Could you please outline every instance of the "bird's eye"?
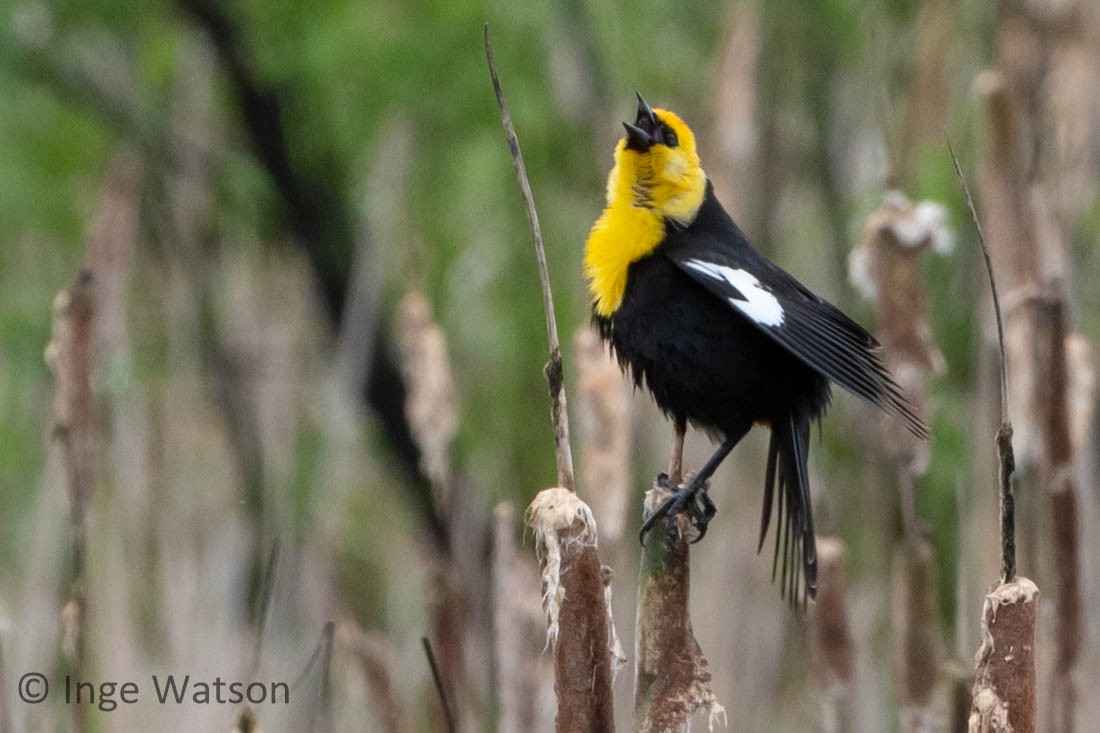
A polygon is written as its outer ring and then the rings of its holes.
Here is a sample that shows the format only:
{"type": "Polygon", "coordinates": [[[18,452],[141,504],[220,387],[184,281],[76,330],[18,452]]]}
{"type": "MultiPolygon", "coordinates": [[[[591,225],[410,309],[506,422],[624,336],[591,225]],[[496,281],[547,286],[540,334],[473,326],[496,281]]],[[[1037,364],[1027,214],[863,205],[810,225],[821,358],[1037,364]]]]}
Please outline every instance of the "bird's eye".
{"type": "Polygon", "coordinates": [[[670,127],[664,126],[662,132],[662,140],[665,145],[669,147],[675,147],[678,143],[678,139],[676,134],[670,127]]]}

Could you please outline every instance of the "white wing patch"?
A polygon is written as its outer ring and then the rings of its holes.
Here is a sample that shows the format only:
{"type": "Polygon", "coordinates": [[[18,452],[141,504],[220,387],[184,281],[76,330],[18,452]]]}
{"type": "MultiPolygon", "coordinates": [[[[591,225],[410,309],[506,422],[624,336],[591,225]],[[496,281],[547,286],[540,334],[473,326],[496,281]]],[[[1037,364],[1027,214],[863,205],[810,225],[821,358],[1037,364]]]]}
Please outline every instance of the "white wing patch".
{"type": "Polygon", "coordinates": [[[724,281],[742,294],[744,300],[732,297],[727,299],[730,304],[759,324],[773,327],[781,325],[784,320],[784,310],[775,295],[763,287],[755,276],[745,270],[693,259],[685,261],[685,266],[716,280],[724,281]]]}

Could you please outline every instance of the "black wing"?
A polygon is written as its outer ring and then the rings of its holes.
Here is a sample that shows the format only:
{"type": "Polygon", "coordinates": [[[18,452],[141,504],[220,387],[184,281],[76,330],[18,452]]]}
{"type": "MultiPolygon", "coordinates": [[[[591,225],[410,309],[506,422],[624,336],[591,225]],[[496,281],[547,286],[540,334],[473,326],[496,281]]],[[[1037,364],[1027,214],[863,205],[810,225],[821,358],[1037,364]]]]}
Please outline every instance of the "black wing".
{"type": "Polygon", "coordinates": [[[856,395],[903,419],[911,433],[926,439],[930,433],[892,378],[879,356],[881,346],[867,331],[834,306],[816,295],[786,272],[757,252],[717,201],[708,182],[707,196],[696,218],[687,228],[669,230],[662,250],[677,266],[805,363],[856,395]]]}

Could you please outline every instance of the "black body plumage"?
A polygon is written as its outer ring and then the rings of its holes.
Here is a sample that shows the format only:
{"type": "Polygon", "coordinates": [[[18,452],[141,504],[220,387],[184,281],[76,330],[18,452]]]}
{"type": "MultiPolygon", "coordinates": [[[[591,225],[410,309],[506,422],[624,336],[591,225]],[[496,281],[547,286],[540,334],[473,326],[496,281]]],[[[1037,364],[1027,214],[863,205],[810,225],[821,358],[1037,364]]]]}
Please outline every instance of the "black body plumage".
{"type": "Polygon", "coordinates": [[[757,422],[771,427],[761,530],[762,544],[775,506],[780,524],[776,536],[776,559],[782,559],[781,587],[796,597],[799,586],[812,597],[815,589],[816,557],[807,467],[810,424],[822,415],[830,399],[830,380],[905,420],[911,431],[923,437],[929,434],[890,377],[877,353],[879,344],[864,329],[757,252],[718,202],[708,181],[703,202],[694,219],[684,227],[668,222],[663,240],[650,254],[630,264],[623,301],[610,317],[594,317],[601,334],[638,386],[645,386],[665,413],[679,422],[688,421],[726,443],[736,443],[757,422]]]}

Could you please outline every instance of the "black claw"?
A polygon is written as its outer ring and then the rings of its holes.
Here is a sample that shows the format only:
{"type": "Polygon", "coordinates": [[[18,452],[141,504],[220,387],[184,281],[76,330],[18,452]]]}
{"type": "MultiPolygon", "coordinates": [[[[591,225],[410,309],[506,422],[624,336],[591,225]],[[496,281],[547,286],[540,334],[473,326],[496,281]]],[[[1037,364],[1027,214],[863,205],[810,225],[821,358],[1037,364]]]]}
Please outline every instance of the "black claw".
{"type": "Polygon", "coordinates": [[[689,542],[693,544],[701,540],[706,533],[710,521],[718,510],[706,491],[707,482],[690,482],[687,487],[682,488],[672,485],[666,474],[662,473],[657,475],[657,485],[673,491],[672,495],[649,516],[645,520],[640,530],[639,539],[643,547],[645,546],[645,536],[658,521],[668,516],[683,512],[687,514],[698,534],[689,542]]]}
{"type": "Polygon", "coordinates": [[[710,498],[708,493],[704,490],[698,492],[699,506],[693,501],[689,509],[691,513],[693,524],[699,533],[690,541],[692,545],[702,540],[706,533],[711,519],[716,515],[717,509],[714,503],[710,498]]]}

